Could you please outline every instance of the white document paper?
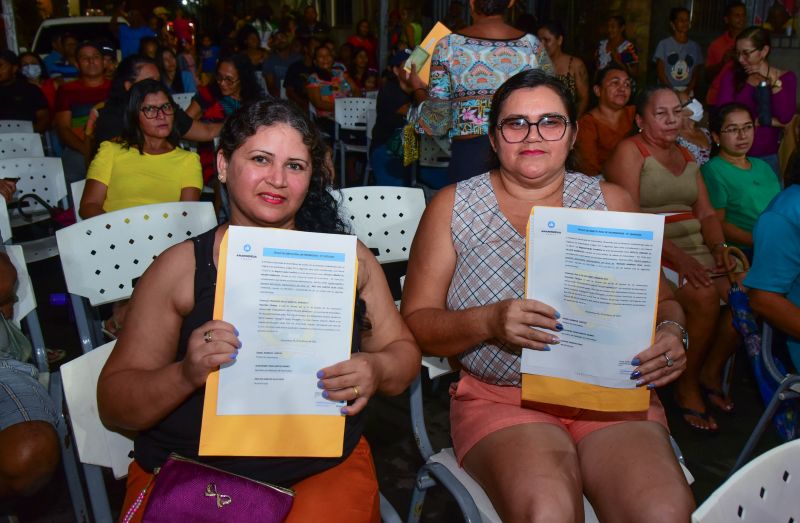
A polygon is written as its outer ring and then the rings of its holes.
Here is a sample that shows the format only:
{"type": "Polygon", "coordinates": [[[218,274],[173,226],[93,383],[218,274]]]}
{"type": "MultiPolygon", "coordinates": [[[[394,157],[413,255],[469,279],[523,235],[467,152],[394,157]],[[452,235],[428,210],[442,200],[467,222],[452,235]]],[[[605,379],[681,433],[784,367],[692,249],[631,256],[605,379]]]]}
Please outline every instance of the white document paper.
{"type": "Polygon", "coordinates": [[[237,327],[242,347],[235,362],[222,366],[220,371],[217,415],[340,415],[341,402],[332,402],[322,397],[316,374],[320,369],[350,358],[357,266],[355,236],[310,233],[273,229],[230,226],[228,232],[223,319],[237,327]]]}
{"type": "Polygon", "coordinates": [[[133,449],[133,440],[126,435],[110,430],[104,426],[99,417],[97,402],[97,384],[100,373],[115,344],[111,342],[95,349],[61,366],[61,372],[65,397],[69,410],[71,424],[80,461],[84,463],[112,468],[116,480],[126,476],[131,459],[130,454],[133,449]]]}
{"type": "Polygon", "coordinates": [[[561,343],[551,345],[551,351],[523,349],[521,372],[568,379],[613,388],[635,388],[635,381],[630,379],[632,357],[651,345],[657,304],[664,219],[659,215],[544,207],[533,208],[529,224],[526,284],[526,297],[546,303],[559,311],[564,330],[557,334],[561,343]]]}

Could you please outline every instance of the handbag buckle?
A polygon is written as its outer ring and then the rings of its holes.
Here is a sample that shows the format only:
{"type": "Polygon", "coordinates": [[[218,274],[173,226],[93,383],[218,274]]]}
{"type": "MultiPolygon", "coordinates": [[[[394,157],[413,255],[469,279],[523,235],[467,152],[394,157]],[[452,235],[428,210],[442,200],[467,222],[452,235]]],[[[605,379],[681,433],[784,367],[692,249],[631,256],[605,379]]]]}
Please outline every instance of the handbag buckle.
{"type": "Polygon", "coordinates": [[[207,497],[216,497],[216,503],[218,508],[221,508],[232,503],[232,498],[228,495],[218,493],[217,488],[215,483],[209,483],[206,488],[205,495],[207,497]]]}

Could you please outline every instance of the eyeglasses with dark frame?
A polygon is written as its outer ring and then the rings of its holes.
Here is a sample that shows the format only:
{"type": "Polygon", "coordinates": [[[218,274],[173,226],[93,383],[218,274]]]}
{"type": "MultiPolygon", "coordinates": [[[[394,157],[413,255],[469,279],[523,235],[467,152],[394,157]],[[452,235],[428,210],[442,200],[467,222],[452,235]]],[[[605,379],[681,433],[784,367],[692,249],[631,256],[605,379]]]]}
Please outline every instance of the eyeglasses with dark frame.
{"type": "Polygon", "coordinates": [[[763,48],[752,48],[754,49],[749,49],[738,51],[736,51],[736,54],[737,58],[744,56],[745,58],[749,59],[750,55],[755,52],[760,50],[763,48]]]}
{"type": "Polygon", "coordinates": [[[159,112],[166,116],[172,115],[174,112],[174,107],[172,103],[168,102],[159,106],[153,105],[149,105],[141,107],[141,111],[147,119],[153,119],[157,118],[159,112]]]}
{"type": "Polygon", "coordinates": [[[734,126],[730,126],[723,129],[722,128],[720,132],[724,134],[748,134],[754,131],[754,124],[750,123],[744,125],[740,127],[734,126]]]}
{"type": "Polygon", "coordinates": [[[221,84],[223,83],[227,83],[233,85],[234,85],[239,82],[239,78],[235,78],[230,76],[221,76],[217,77],[217,82],[221,84]]]}
{"type": "Polygon", "coordinates": [[[556,114],[542,116],[537,122],[531,122],[522,117],[513,117],[502,120],[498,125],[501,134],[505,141],[511,144],[520,143],[526,140],[530,134],[531,128],[535,126],[541,139],[545,141],[558,141],[562,139],[570,122],[566,117],[556,114]]]}

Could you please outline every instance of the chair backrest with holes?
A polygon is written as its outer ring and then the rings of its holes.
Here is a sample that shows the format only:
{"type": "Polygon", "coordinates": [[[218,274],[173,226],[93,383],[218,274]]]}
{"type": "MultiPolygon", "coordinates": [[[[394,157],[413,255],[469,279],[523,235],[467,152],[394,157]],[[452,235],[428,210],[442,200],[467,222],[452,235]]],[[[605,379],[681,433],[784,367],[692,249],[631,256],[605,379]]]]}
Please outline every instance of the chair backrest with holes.
{"type": "Polygon", "coordinates": [[[376,256],[380,264],[408,260],[411,245],[425,206],[424,192],[418,188],[370,186],[347,188],[340,191],[341,215],[346,223],[350,224],[353,233],[369,248],[378,251],[376,256]]]}
{"type": "Polygon", "coordinates": [[[450,159],[450,153],[449,149],[445,150],[441,147],[441,143],[433,137],[423,134],[420,138],[420,153],[419,162],[421,166],[430,167],[448,167],[450,159]]]}
{"type": "Polygon", "coordinates": [[[4,198],[0,197],[0,235],[2,243],[9,243],[12,237],[12,230],[10,224],[10,220],[7,205],[4,198]]]}
{"type": "Polygon", "coordinates": [[[0,135],[0,158],[6,159],[9,158],[24,158],[43,157],[44,153],[41,135],[34,133],[6,133],[0,135]]]}
{"type": "Polygon", "coordinates": [[[195,94],[195,93],[188,92],[186,93],[177,93],[172,95],[173,99],[178,106],[180,106],[182,110],[186,110],[190,105],[195,94]]]}
{"type": "Polygon", "coordinates": [[[733,521],[774,522],[783,522],[800,521],[800,507],[797,482],[800,478],[800,439],[783,444],[766,452],[743,467],[724,482],[692,515],[692,523],[725,523],[733,521]]]}
{"type": "MultiPolygon", "coordinates": [[[[52,206],[56,205],[59,201],[67,196],[67,191],[61,158],[43,157],[21,157],[0,160],[0,178],[19,178],[14,196],[15,200],[23,195],[31,193],[35,194],[52,206]]],[[[43,211],[42,206],[32,200],[28,200],[32,211],[43,211]]]]}
{"type": "Polygon", "coordinates": [[[34,133],[33,125],[31,121],[21,120],[0,120],[0,134],[15,133],[34,133]]]}
{"type": "Polygon", "coordinates": [[[76,221],[82,221],[82,219],[78,213],[81,199],[85,188],[86,180],[82,180],[76,181],[70,184],[70,189],[72,197],[74,214],[75,214],[76,221]]]}
{"type": "Polygon", "coordinates": [[[368,98],[350,98],[339,98],[335,99],[335,103],[334,118],[336,122],[342,129],[351,130],[358,130],[365,131],[367,126],[367,111],[376,109],[376,100],[368,98]]]}
{"type": "Polygon", "coordinates": [[[128,298],[132,291],[133,280],[139,277],[158,255],[171,246],[211,229],[218,224],[211,202],[175,202],[134,207],[103,214],[80,222],[56,232],[58,246],[67,287],[70,293],[87,298],[93,306],[128,298]]]}

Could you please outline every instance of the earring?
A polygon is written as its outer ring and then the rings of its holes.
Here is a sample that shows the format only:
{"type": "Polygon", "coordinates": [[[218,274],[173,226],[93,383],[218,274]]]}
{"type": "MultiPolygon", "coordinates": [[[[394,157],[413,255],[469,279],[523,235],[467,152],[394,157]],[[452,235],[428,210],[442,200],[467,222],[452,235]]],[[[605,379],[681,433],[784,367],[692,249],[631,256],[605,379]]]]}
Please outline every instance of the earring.
{"type": "Polygon", "coordinates": [[[225,183],[225,178],[222,174],[218,174],[217,178],[221,183],[225,183]]]}

